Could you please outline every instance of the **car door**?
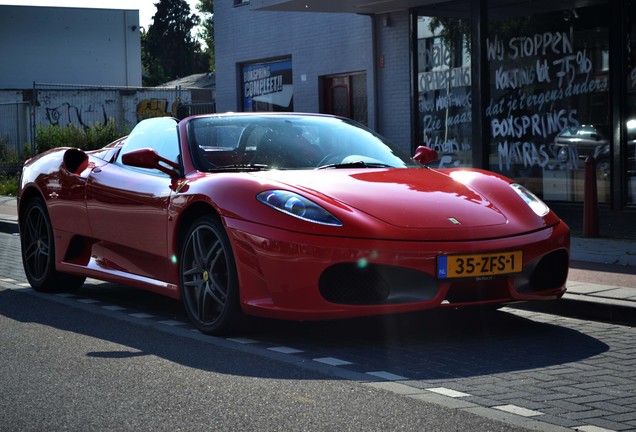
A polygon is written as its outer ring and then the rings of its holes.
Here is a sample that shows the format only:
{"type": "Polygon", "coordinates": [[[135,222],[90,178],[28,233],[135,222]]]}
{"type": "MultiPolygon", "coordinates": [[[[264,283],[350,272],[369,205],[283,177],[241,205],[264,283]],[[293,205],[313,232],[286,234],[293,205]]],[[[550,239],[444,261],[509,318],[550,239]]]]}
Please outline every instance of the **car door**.
{"type": "Polygon", "coordinates": [[[167,260],[168,242],[167,235],[168,211],[172,190],[172,180],[168,175],[157,170],[127,166],[121,162],[122,155],[130,151],[148,147],[156,150],[159,154],[172,160],[178,160],[178,140],[175,120],[167,118],[144,120],[134,129],[124,143],[115,161],[92,171],[87,182],[86,198],[88,215],[93,237],[101,241],[102,254],[120,262],[123,268],[139,266],[137,273],[153,275],[162,264],[161,260],[167,260]]]}
{"type": "Polygon", "coordinates": [[[148,253],[164,255],[167,250],[166,232],[167,228],[167,209],[171,194],[169,177],[149,174],[114,164],[110,164],[103,167],[94,169],[89,177],[87,185],[87,209],[92,233],[95,238],[148,253]]]}

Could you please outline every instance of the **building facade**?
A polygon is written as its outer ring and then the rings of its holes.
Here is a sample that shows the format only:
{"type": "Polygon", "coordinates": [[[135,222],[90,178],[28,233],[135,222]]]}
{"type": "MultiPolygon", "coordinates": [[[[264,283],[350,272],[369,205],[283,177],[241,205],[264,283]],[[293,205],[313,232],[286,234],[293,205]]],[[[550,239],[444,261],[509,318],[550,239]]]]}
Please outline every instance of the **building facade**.
{"type": "Polygon", "coordinates": [[[366,124],[375,124],[375,97],[370,95],[374,94],[375,73],[372,40],[372,21],[367,17],[344,13],[333,14],[327,13],[313,14],[282,12],[265,12],[252,9],[247,2],[228,1],[215,4],[216,103],[218,111],[235,111],[270,110],[315,112],[319,111],[332,112],[354,118],[366,124]]]}
{"type": "Polygon", "coordinates": [[[47,83],[60,83],[80,85],[125,86],[140,87],[142,78],[139,10],[124,10],[0,5],[0,56],[2,63],[0,70],[0,89],[31,89],[34,82],[47,83]]]}
{"type": "Polygon", "coordinates": [[[247,103],[245,93],[266,101],[267,96],[258,92],[276,92],[272,82],[251,86],[250,80],[268,79],[274,69],[258,68],[270,61],[285,61],[294,104],[279,108],[300,111],[351,113],[331,102],[352,94],[351,88],[332,89],[330,77],[366,75],[368,116],[366,123],[411,154],[419,144],[435,148],[440,156],[437,166],[472,166],[499,172],[524,184],[554,207],[577,231],[582,223],[583,206],[598,203],[601,234],[636,237],[636,93],[636,0],[475,0],[471,1],[405,0],[366,1],[362,0],[236,0],[216,9],[218,87],[225,87],[223,99],[217,92],[219,110],[269,110],[274,105],[247,103]]]}
{"type": "Polygon", "coordinates": [[[214,77],[210,74],[200,74],[175,81],[159,87],[141,87],[142,79],[141,46],[138,10],[0,5],[0,56],[2,63],[0,70],[0,154],[21,158],[26,154],[26,149],[32,153],[36,150],[35,144],[38,127],[73,125],[85,129],[95,126],[104,126],[112,121],[123,134],[144,118],[162,116],[184,117],[191,114],[214,112],[214,77]]]}

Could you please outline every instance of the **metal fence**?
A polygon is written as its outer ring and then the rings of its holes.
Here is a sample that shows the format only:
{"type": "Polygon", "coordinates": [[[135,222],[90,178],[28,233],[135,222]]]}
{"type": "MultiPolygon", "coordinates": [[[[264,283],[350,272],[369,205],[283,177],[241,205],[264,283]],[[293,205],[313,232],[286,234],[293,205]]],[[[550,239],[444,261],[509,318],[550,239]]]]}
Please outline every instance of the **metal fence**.
{"type": "Polygon", "coordinates": [[[214,89],[171,87],[143,87],[139,88],[121,87],[85,86],[61,84],[34,83],[33,88],[28,90],[0,90],[0,108],[0,151],[15,153],[19,158],[24,155],[25,144],[34,152],[38,126],[61,126],[72,125],[87,129],[95,125],[105,125],[112,121],[118,130],[128,131],[140,121],[147,118],[165,116],[182,118],[188,115],[215,112],[214,89]]]}
{"type": "Polygon", "coordinates": [[[22,155],[24,146],[31,143],[29,119],[29,102],[21,101],[15,102],[6,102],[0,103],[0,159],[11,160],[15,157],[19,159],[22,155]]]}

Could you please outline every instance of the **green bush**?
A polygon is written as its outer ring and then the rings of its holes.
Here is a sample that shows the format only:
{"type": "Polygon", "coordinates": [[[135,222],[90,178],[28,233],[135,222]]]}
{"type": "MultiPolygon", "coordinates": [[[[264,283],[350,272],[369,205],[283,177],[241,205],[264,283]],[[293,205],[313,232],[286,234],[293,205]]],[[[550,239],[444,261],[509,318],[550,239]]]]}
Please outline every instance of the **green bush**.
{"type": "Polygon", "coordinates": [[[18,188],[18,183],[19,175],[9,175],[3,172],[0,172],[0,196],[17,196],[18,188]]]}
{"type": "Polygon", "coordinates": [[[15,163],[20,162],[18,153],[15,147],[10,145],[9,141],[7,137],[0,137],[0,162],[15,163]]]}
{"type": "Polygon", "coordinates": [[[38,125],[36,129],[36,153],[40,153],[53,148],[62,147],[76,147],[85,150],[93,150],[98,149],[114,141],[127,133],[118,130],[114,121],[110,120],[104,125],[96,124],[86,128],[80,127],[70,124],[65,126],[49,125],[38,125]]]}
{"type": "MultiPolygon", "coordinates": [[[[114,121],[110,120],[104,125],[94,125],[88,128],[81,128],[71,124],[63,127],[55,125],[37,125],[36,130],[36,154],[57,147],[75,147],[85,150],[91,150],[98,149],[114,141],[130,132],[118,130],[114,121]]],[[[11,145],[7,137],[0,137],[0,162],[15,163],[21,163],[31,156],[31,148],[30,144],[24,144],[22,158],[18,153],[15,146],[11,145]]],[[[17,196],[19,175],[0,171],[0,196],[17,196]]]]}

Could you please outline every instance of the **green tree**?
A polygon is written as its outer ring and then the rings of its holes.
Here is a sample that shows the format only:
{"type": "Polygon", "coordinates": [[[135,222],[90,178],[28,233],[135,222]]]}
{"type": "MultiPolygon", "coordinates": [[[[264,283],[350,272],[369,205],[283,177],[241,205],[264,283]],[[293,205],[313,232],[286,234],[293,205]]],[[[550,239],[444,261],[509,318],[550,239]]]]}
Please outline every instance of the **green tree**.
{"type": "Polygon", "coordinates": [[[207,47],[206,51],[208,58],[210,71],[215,71],[215,56],[214,33],[214,0],[200,0],[196,7],[203,16],[203,19],[201,23],[201,28],[199,36],[205,43],[207,47]]]}
{"type": "Polygon", "coordinates": [[[143,27],[140,34],[142,48],[141,57],[142,55],[143,75],[143,86],[155,86],[170,81],[159,60],[145,48],[147,45],[148,32],[143,30],[143,27]]]}
{"type": "Polygon", "coordinates": [[[432,17],[429,26],[429,30],[434,33],[438,31],[441,38],[444,43],[451,51],[454,57],[451,61],[451,67],[455,67],[459,62],[455,57],[461,54],[461,48],[465,48],[470,53],[471,33],[471,25],[469,20],[460,18],[442,17],[432,17]]]}
{"type": "Polygon", "coordinates": [[[153,17],[153,22],[146,33],[142,35],[142,61],[144,69],[144,85],[149,86],[159,85],[167,81],[197,73],[204,72],[209,68],[199,42],[193,37],[193,31],[199,23],[199,19],[196,15],[191,13],[188,3],[184,0],[161,0],[155,4],[157,11],[153,17]]]}

